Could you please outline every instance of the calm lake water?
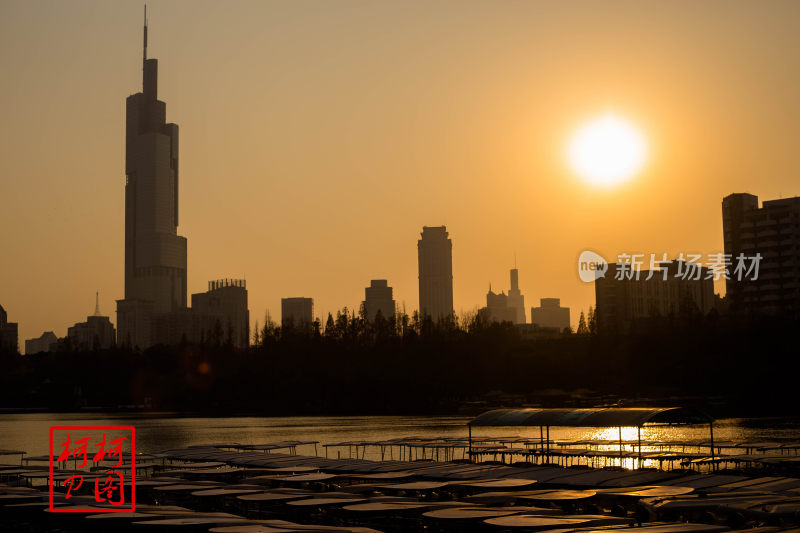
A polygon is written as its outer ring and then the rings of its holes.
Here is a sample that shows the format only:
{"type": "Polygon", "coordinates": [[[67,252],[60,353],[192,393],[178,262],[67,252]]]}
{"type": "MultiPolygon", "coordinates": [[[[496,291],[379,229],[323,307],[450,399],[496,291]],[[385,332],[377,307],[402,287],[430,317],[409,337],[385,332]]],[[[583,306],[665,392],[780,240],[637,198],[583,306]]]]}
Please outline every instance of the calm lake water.
{"type": "MultiPolygon", "coordinates": [[[[356,440],[381,440],[411,436],[432,437],[441,436],[466,438],[468,417],[385,417],[379,416],[357,417],[200,417],[159,413],[116,414],[76,413],[31,413],[27,414],[0,414],[0,449],[26,450],[30,455],[47,455],[49,427],[56,425],[135,425],[137,452],[152,452],[207,443],[230,443],[253,444],[289,440],[316,440],[322,444],[356,440]]],[[[722,419],[714,423],[714,440],[761,441],[800,441],[800,418],[761,418],[757,419],[722,419]]],[[[643,428],[642,439],[673,440],[708,439],[708,426],[643,428]]],[[[551,439],[618,439],[618,429],[551,428],[551,439]]],[[[539,437],[539,428],[475,428],[474,435],[539,437]]],[[[623,428],[623,439],[636,440],[636,428],[623,428]]],[[[379,450],[368,447],[366,458],[379,459],[379,450]]],[[[312,455],[313,447],[300,447],[298,453],[312,455]]],[[[319,454],[324,455],[324,450],[320,445],[319,454]]]]}

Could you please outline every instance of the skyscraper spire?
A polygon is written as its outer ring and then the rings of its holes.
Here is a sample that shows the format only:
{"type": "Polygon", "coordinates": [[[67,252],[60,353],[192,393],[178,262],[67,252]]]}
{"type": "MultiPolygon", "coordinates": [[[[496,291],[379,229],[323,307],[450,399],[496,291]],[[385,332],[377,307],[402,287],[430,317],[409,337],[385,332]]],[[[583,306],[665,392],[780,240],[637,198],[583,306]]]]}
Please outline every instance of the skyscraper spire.
{"type": "Polygon", "coordinates": [[[157,98],[157,60],[148,58],[147,50],[148,42],[148,22],[145,4],[144,9],[143,42],[143,86],[142,91],[148,101],[153,103],[157,98]]]}
{"type": "Polygon", "coordinates": [[[184,237],[177,235],[179,187],[178,140],[178,124],[166,123],[166,104],[158,99],[157,89],[158,75],[158,60],[149,56],[147,51],[149,23],[145,10],[143,30],[142,91],[126,98],[125,155],[125,300],[117,300],[117,318],[120,340],[124,343],[130,339],[131,346],[149,347],[152,343],[150,316],[187,308],[186,255],[187,242],[184,237]]]}
{"type": "Polygon", "coordinates": [[[99,299],[99,292],[96,292],[96,305],[95,309],[94,316],[100,316],[99,299]]]}
{"type": "Polygon", "coordinates": [[[516,263],[516,252],[515,254],[515,263],[514,268],[510,270],[510,288],[508,294],[508,307],[515,309],[516,318],[515,323],[522,324],[526,322],[525,316],[524,297],[519,289],[519,272],[516,263]]]}
{"type": "Polygon", "coordinates": [[[146,12],[146,3],[144,6],[144,15],[143,38],[143,64],[147,59],[147,53],[148,29],[147,24],[148,24],[146,12]]]}

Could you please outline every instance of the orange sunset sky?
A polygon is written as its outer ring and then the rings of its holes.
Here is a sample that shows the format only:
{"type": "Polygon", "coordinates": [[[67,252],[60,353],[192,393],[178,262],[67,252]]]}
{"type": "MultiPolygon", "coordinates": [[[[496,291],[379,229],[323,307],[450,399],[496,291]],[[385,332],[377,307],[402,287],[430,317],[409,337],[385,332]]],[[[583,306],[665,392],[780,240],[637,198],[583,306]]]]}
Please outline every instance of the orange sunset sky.
{"type": "MultiPolygon", "coordinates": [[[[209,279],[246,276],[252,322],[262,322],[266,309],[278,320],[281,296],[313,296],[316,315],[359,305],[370,279],[386,278],[410,313],[418,304],[416,241],[423,225],[446,225],[453,241],[455,309],[460,313],[484,305],[487,288],[506,289],[515,254],[527,310],[542,297],[560,297],[572,310],[572,322],[594,302],[594,287],[578,280],[577,255],[588,247],[612,259],[619,253],[712,253],[722,251],[721,199],[731,192],[752,192],[763,200],[800,195],[800,39],[798,2],[691,2],[397,1],[149,2],[150,56],[159,59],[159,98],[167,103],[167,120],[180,125],[180,234],[188,238],[188,293],[205,291],[209,279]],[[623,184],[599,189],[573,174],[565,156],[570,136],[585,122],[610,111],[635,124],[646,138],[649,154],[641,173],[623,184]]],[[[123,297],[124,134],[125,98],[141,89],[142,2],[0,1],[0,184],[0,303],[19,326],[20,342],[52,329],[59,336],[94,310],[95,291],[99,291],[101,310],[116,323],[115,300],[123,297]]]]}

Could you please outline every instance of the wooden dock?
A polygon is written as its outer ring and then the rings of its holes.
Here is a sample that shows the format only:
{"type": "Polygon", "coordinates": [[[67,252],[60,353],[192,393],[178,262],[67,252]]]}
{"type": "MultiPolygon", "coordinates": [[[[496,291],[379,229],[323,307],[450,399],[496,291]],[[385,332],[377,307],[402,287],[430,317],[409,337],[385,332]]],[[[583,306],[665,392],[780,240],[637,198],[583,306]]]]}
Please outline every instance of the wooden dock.
{"type": "MultiPolygon", "coordinates": [[[[0,530],[122,531],[209,531],[233,533],[295,531],[401,532],[522,531],[596,532],[635,528],[642,533],[748,531],[800,531],[800,477],[773,475],[747,475],[734,471],[695,472],[686,468],[673,469],[572,466],[526,461],[476,463],[477,456],[455,459],[449,451],[460,442],[410,439],[380,443],[349,443],[352,451],[374,445],[393,446],[398,458],[373,461],[359,457],[335,458],[296,454],[297,447],[315,444],[268,443],[255,445],[218,443],[137,456],[136,513],[65,514],[47,512],[47,472],[42,465],[0,464],[0,530]],[[432,460],[438,445],[440,461],[432,460]]],[[[798,449],[731,445],[731,450],[747,452],[760,458],[774,456],[794,460],[798,449]]],[[[501,440],[479,443],[524,451],[530,442],[501,440]]],[[[571,449],[592,449],[585,444],[552,442],[549,449],[562,453],[571,449]]],[[[71,472],[61,469],[56,473],[61,481],[71,472]]],[[[95,502],[71,500],[71,505],[91,505],[95,502]]]]}

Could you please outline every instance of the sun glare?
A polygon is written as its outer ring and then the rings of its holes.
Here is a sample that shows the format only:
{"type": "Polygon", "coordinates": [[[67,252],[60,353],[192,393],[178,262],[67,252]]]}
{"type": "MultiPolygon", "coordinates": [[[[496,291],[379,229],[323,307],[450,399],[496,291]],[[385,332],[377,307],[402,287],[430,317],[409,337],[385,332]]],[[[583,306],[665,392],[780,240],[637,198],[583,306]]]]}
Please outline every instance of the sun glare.
{"type": "Polygon", "coordinates": [[[594,185],[603,186],[612,186],[630,179],[641,170],[647,155],[647,147],[644,137],[633,124],[612,114],[608,114],[584,124],[573,136],[568,146],[568,156],[571,167],[581,178],[594,185]]]}

